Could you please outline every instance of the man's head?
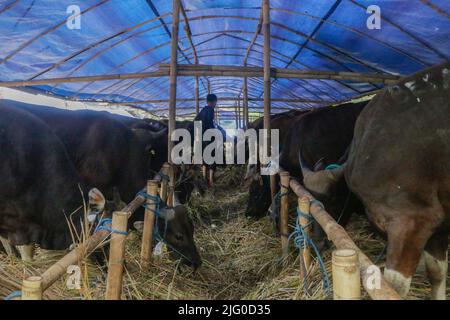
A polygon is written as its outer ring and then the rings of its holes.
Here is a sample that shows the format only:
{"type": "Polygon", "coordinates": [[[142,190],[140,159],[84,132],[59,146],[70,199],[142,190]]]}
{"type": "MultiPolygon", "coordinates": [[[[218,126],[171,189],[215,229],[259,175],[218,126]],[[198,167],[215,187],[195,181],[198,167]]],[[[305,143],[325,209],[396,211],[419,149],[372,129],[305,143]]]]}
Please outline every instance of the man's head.
{"type": "Polygon", "coordinates": [[[207,102],[208,106],[215,107],[217,103],[217,96],[214,94],[208,94],[207,97],[207,102]]]}

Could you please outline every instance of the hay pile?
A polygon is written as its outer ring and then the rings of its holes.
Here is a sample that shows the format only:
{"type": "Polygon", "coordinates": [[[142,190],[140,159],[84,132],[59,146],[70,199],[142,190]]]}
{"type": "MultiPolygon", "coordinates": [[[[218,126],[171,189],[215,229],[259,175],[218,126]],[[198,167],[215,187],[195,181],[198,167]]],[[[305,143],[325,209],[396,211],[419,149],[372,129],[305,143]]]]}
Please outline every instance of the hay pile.
{"type": "MultiPolygon", "coordinates": [[[[203,197],[196,196],[189,202],[189,210],[196,226],[196,241],[203,259],[203,265],[195,274],[188,268],[169,258],[167,253],[155,258],[149,271],[141,272],[139,264],[140,240],[139,235],[131,232],[126,250],[127,265],[125,266],[123,299],[328,299],[327,293],[322,287],[321,274],[316,264],[306,284],[301,283],[299,276],[299,262],[295,250],[286,261],[280,261],[280,239],[274,236],[272,225],[268,218],[257,221],[249,220],[243,217],[248,189],[241,185],[244,167],[228,167],[219,171],[216,178],[217,185],[203,197]]],[[[59,258],[63,253],[40,252],[36,261],[31,264],[26,264],[15,258],[10,258],[0,253],[0,298],[19,288],[23,276],[39,274],[59,258]]],[[[106,273],[95,266],[86,262],[81,265],[83,286],[81,290],[69,290],[66,285],[67,275],[52,286],[45,294],[45,299],[104,299],[106,273]]],[[[354,217],[348,228],[350,234],[357,244],[374,262],[384,247],[384,242],[377,235],[373,233],[364,217],[354,217]]],[[[423,276],[417,275],[413,280],[413,284],[409,299],[427,299],[429,295],[429,285],[423,276]]],[[[331,249],[324,251],[323,256],[330,274],[331,249]]]]}

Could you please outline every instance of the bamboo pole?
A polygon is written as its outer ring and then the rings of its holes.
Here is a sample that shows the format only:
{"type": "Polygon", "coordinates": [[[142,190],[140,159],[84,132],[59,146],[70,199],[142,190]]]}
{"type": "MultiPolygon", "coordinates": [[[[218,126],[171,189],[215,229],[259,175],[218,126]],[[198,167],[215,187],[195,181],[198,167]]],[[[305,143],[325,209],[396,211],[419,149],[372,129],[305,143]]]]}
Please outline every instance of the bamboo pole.
{"type": "Polygon", "coordinates": [[[280,229],[281,237],[282,253],[285,258],[289,253],[289,239],[288,241],[289,233],[288,223],[289,209],[289,200],[288,196],[289,188],[289,183],[290,177],[288,172],[282,171],[284,172],[280,172],[281,187],[280,190],[281,195],[280,206],[280,229]]]}
{"type": "Polygon", "coordinates": [[[214,177],[215,171],[213,169],[209,168],[209,185],[211,188],[214,184],[214,177]]]}
{"type": "Polygon", "coordinates": [[[42,277],[40,276],[32,276],[25,279],[23,280],[22,285],[22,300],[42,300],[43,293],[42,282],[42,277]]]}
{"type": "Polygon", "coordinates": [[[345,249],[343,250],[334,250],[332,256],[332,268],[333,290],[334,300],[359,300],[361,296],[360,270],[359,266],[358,255],[356,251],[351,249],[345,249]]]}
{"type": "MultiPolygon", "coordinates": [[[[394,84],[398,82],[401,77],[388,74],[348,72],[339,72],[314,70],[271,68],[271,78],[304,79],[343,80],[361,82],[370,82],[386,84],[394,84]]],[[[4,81],[0,83],[0,87],[18,87],[65,83],[93,82],[98,81],[151,78],[157,78],[170,76],[170,68],[166,68],[165,65],[160,65],[160,70],[151,72],[139,73],[128,73],[86,76],[53,78],[33,80],[4,81]]],[[[178,76],[183,76],[222,77],[244,77],[259,78],[264,77],[264,70],[259,67],[235,66],[216,66],[194,65],[178,65],[178,76]],[[205,69],[204,67],[210,67],[205,69]]],[[[208,82],[208,92],[211,93],[211,89],[210,82],[208,82]]]]}
{"type": "MultiPolygon", "coordinates": [[[[327,235],[329,240],[331,240],[337,249],[352,249],[357,252],[360,265],[362,284],[372,299],[377,300],[401,300],[401,298],[398,294],[386,281],[382,276],[379,288],[373,288],[369,283],[371,274],[367,272],[374,264],[356,245],[346,232],[344,228],[337,223],[325,210],[320,204],[313,202],[310,206],[310,212],[314,219],[322,228],[327,235]]],[[[314,199],[310,193],[303,188],[298,181],[291,179],[290,182],[290,187],[297,196],[301,198],[306,197],[311,200],[314,199]]]]}
{"type": "MultiPolygon", "coordinates": [[[[156,210],[156,205],[155,201],[151,199],[147,199],[147,205],[145,211],[143,231],[142,239],[141,252],[141,269],[147,269],[151,260],[152,249],[153,231],[154,226],[155,222],[155,215],[153,211],[156,210]]],[[[147,193],[152,196],[158,196],[158,181],[154,180],[149,180],[147,183],[147,193]]]]}
{"type": "MultiPolygon", "coordinates": [[[[164,203],[167,199],[168,191],[168,185],[169,181],[165,178],[161,180],[160,197],[164,203]]],[[[170,171],[170,164],[166,163],[165,162],[162,168],[162,173],[166,176],[164,177],[169,177],[170,171]]]]}
{"type": "Polygon", "coordinates": [[[177,84],[178,54],[179,21],[180,4],[180,0],[173,0],[173,19],[172,28],[171,51],[169,71],[170,76],[169,109],[169,120],[168,141],[169,145],[168,152],[168,159],[170,164],[172,165],[171,153],[173,148],[173,143],[171,139],[172,134],[175,129],[176,113],[177,84]]]}
{"type": "Polygon", "coordinates": [[[167,199],[167,204],[172,207],[174,203],[175,182],[176,180],[176,167],[173,165],[171,165],[169,171],[169,185],[167,199]]]}
{"type": "Polygon", "coordinates": [[[176,121],[177,87],[178,59],[178,46],[180,13],[180,0],[173,0],[173,7],[172,30],[170,67],[169,72],[170,72],[169,113],[169,117],[168,144],[169,142],[168,151],[168,161],[171,166],[169,187],[168,204],[172,207],[175,185],[175,168],[172,161],[171,155],[174,144],[171,139],[173,131],[176,129],[176,121]]]}
{"type": "Polygon", "coordinates": [[[124,261],[126,238],[126,234],[122,234],[127,231],[128,215],[126,212],[114,212],[111,227],[113,231],[111,235],[110,248],[108,267],[108,271],[106,293],[106,300],[120,300],[121,297],[124,261]]]}
{"type": "MultiPolygon", "coordinates": [[[[264,66],[263,70],[264,74],[264,129],[267,130],[267,145],[271,154],[272,154],[271,137],[270,131],[271,129],[270,119],[271,111],[271,61],[270,30],[270,0],[263,0],[262,6],[263,20],[262,28],[264,37],[264,66]]],[[[270,177],[271,197],[273,198],[276,193],[276,179],[275,175],[271,175],[270,177]]]]}
{"type": "MultiPolygon", "coordinates": [[[[301,213],[306,216],[299,216],[298,219],[299,224],[303,229],[304,234],[305,232],[305,237],[309,237],[311,229],[310,220],[310,201],[307,197],[298,198],[298,208],[301,213]]],[[[305,243],[302,252],[302,257],[301,262],[302,264],[300,268],[300,275],[301,279],[305,279],[307,275],[310,268],[311,262],[311,249],[307,243],[305,243]]]]}
{"type": "Polygon", "coordinates": [[[245,129],[248,128],[249,123],[248,104],[249,99],[248,96],[248,78],[244,76],[243,98],[243,110],[244,116],[243,114],[244,120],[244,127],[245,129]]]}
{"type": "MultiPolygon", "coordinates": [[[[64,274],[65,274],[69,266],[76,264],[86,256],[88,255],[97,248],[101,246],[109,235],[109,231],[105,230],[98,231],[88,238],[86,242],[80,244],[45,271],[42,275],[42,287],[44,292],[48,288],[64,274]]],[[[138,194],[126,207],[122,209],[122,212],[126,212],[129,217],[134,212],[145,202],[146,198],[138,194]]]]}
{"type": "Polygon", "coordinates": [[[199,78],[197,75],[195,78],[195,106],[196,114],[198,115],[200,111],[199,91],[199,78]]]}

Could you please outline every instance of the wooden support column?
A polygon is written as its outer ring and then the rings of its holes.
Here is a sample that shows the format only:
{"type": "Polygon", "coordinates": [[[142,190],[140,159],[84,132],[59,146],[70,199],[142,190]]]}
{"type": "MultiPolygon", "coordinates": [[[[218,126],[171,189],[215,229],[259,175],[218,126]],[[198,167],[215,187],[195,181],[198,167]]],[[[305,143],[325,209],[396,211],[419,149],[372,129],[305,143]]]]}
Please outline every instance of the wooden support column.
{"type": "Polygon", "coordinates": [[[359,300],[361,296],[360,270],[358,258],[358,254],[355,250],[349,249],[342,249],[340,250],[335,250],[332,255],[332,268],[333,288],[334,300],[359,300]]]}
{"type": "Polygon", "coordinates": [[[248,78],[246,77],[244,77],[243,96],[243,115],[244,127],[245,129],[248,128],[249,121],[248,106],[248,78]]]}
{"type": "Polygon", "coordinates": [[[114,212],[113,216],[111,229],[114,231],[111,234],[110,249],[107,280],[106,295],[106,300],[120,300],[122,291],[123,270],[124,266],[125,247],[128,218],[128,214],[125,212],[114,212]]]}
{"type": "Polygon", "coordinates": [[[167,178],[169,177],[170,170],[170,166],[168,163],[164,163],[163,167],[162,168],[162,174],[164,174],[164,176],[161,181],[160,196],[160,197],[164,203],[167,199],[168,191],[168,184],[169,182],[167,178]]]}
{"type": "Polygon", "coordinates": [[[282,171],[280,174],[281,189],[280,190],[281,197],[280,204],[280,227],[281,239],[282,251],[283,257],[287,257],[289,253],[289,229],[288,225],[289,211],[289,201],[288,194],[290,186],[289,185],[290,180],[290,176],[288,172],[282,171]]]}
{"type": "MultiPolygon", "coordinates": [[[[144,222],[142,239],[141,250],[141,269],[147,269],[151,260],[152,251],[153,235],[154,228],[155,222],[155,215],[153,211],[156,209],[156,204],[155,200],[151,199],[147,199],[147,206],[145,210],[144,222]]],[[[154,180],[149,180],[147,183],[147,194],[157,197],[158,193],[158,181],[154,180]]]]}
{"type": "MultiPolygon", "coordinates": [[[[270,155],[272,154],[271,147],[271,138],[270,131],[271,127],[270,123],[271,105],[271,64],[270,55],[271,51],[270,40],[270,0],[263,0],[262,6],[263,20],[262,28],[264,37],[264,127],[267,131],[267,145],[270,151],[270,155]]],[[[270,177],[271,195],[273,199],[276,193],[276,179],[275,175],[271,175],[270,177]]]]}
{"type": "Polygon", "coordinates": [[[180,4],[180,0],[173,0],[173,9],[171,49],[170,71],[170,75],[169,110],[169,121],[168,142],[169,146],[168,151],[168,160],[171,165],[172,163],[171,154],[173,147],[173,143],[171,140],[171,135],[175,129],[176,121],[176,108],[177,86],[178,50],[179,23],[180,4]]]}
{"type": "MultiPolygon", "coordinates": [[[[298,217],[299,222],[300,226],[304,229],[305,237],[309,237],[312,225],[309,223],[312,218],[310,214],[310,201],[308,197],[298,198],[298,208],[302,215],[298,217]]],[[[300,276],[303,281],[306,278],[311,264],[311,249],[307,243],[305,243],[301,253],[302,253],[301,263],[300,270],[300,276]]]]}
{"type": "Polygon", "coordinates": [[[175,168],[172,162],[171,155],[174,143],[171,140],[172,133],[176,128],[176,104],[177,92],[178,54],[179,23],[180,7],[180,0],[173,0],[173,9],[172,30],[171,49],[170,72],[170,89],[169,100],[170,98],[169,107],[169,118],[168,145],[169,143],[168,152],[168,161],[171,166],[170,175],[168,202],[169,205],[173,204],[173,194],[175,186],[175,168]]]}
{"type": "Polygon", "coordinates": [[[198,115],[200,111],[200,107],[199,92],[199,78],[197,75],[195,78],[195,106],[196,114],[198,115]]]}
{"type": "Polygon", "coordinates": [[[22,288],[22,293],[21,300],[42,300],[43,291],[42,284],[42,277],[38,276],[31,276],[24,280],[23,279],[22,288]]]}

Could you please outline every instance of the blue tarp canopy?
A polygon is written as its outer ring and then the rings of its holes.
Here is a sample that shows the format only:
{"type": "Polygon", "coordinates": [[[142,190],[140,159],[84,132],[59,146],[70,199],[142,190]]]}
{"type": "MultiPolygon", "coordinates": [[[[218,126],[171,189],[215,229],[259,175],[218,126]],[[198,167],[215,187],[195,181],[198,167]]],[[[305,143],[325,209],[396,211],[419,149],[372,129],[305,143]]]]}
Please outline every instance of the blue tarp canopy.
{"type": "MultiPolygon", "coordinates": [[[[172,0],[0,0],[0,81],[40,79],[154,71],[163,63],[169,63],[172,26],[172,0]],[[66,23],[74,4],[80,7],[80,29],[70,29],[66,23]]],[[[425,0],[271,0],[271,67],[318,70],[407,75],[450,58],[450,1],[425,0]],[[366,8],[376,4],[381,10],[381,29],[369,29],[366,22],[371,15],[366,8]]],[[[201,64],[242,66],[245,55],[258,27],[262,0],[180,0],[188,16],[193,41],[201,64]]],[[[169,96],[169,77],[103,81],[34,86],[37,90],[74,99],[88,99],[130,103],[147,100],[167,100],[169,96]]],[[[383,87],[378,83],[363,83],[337,80],[273,79],[272,99],[283,99],[323,101],[323,104],[345,100],[383,87]]],[[[243,79],[234,77],[201,77],[200,82],[200,97],[205,97],[209,80],[212,91],[220,97],[234,98],[242,95],[243,79]]],[[[181,18],[178,63],[194,64],[194,55],[184,29],[185,20],[181,18]]],[[[248,66],[263,66],[263,35],[259,34],[248,56],[248,66]]],[[[194,95],[194,77],[179,77],[178,82],[178,98],[192,99],[194,95]]],[[[322,103],[273,101],[272,112],[279,112],[287,108],[316,107],[322,103]]],[[[262,78],[249,78],[249,98],[261,99],[264,95],[262,78]]],[[[168,103],[164,101],[138,105],[147,110],[165,115],[168,103]]],[[[178,114],[188,114],[195,111],[193,101],[177,102],[178,114]]],[[[250,101],[250,111],[262,110],[263,101],[250,101]]],[[[220,106],[235,105],[235,101],[221,101],[220,106]]]]}

